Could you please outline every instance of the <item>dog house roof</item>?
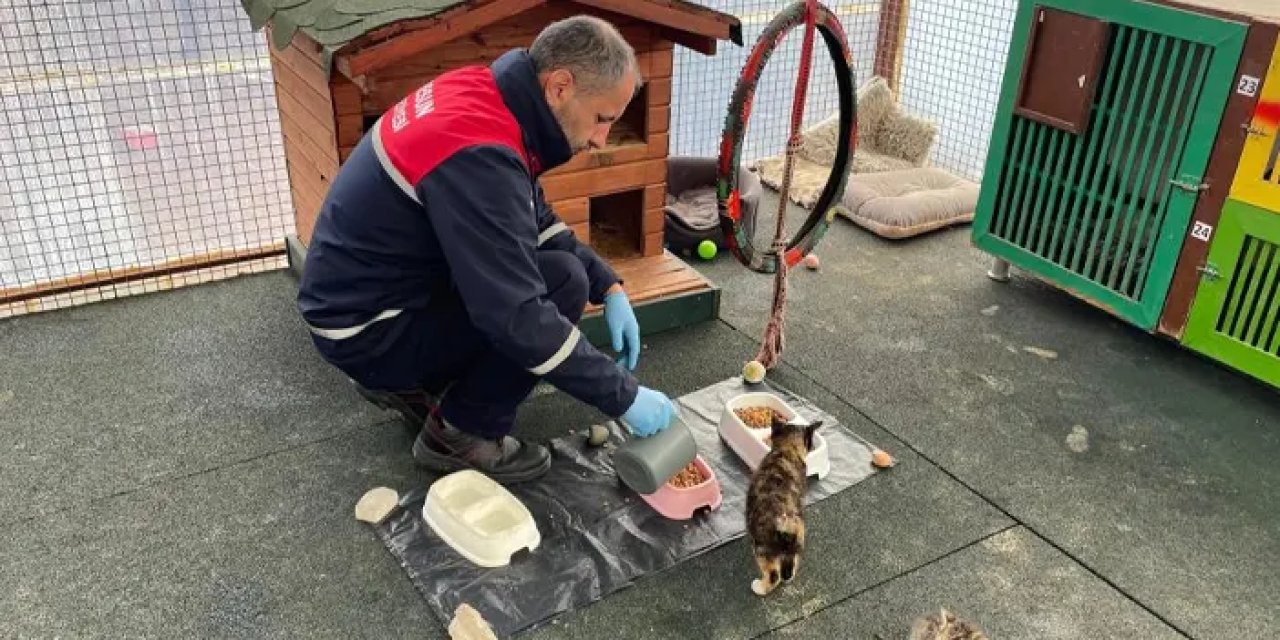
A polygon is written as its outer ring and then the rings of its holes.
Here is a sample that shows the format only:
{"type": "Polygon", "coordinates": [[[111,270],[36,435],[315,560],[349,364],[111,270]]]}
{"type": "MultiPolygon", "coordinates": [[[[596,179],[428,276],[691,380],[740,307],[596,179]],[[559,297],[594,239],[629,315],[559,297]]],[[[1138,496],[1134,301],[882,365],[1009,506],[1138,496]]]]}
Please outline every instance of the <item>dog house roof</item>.
{"type": "MultiPolygon", "coordinates": [[[[255,30],[271,24],[273,46],[282,49],[288,47],[295,34],[300,31],[320,46],[326,70],[336,57],[342,71],[348,75],[361,75],[389,63],[394,56],[384,54],[358,65],[342,58],[356,57],[360,50],[384,43],[406,33],[440,29],[451,39],[544,4],[549,0],[240,0],[255,30]],[[466,14],[465,27],[460,18],[466,14]]],[[[714,53],[716,41],[724,38],[742,46],[741,25],[737,18],[684,0],[573,0],[585,9],[600,9],[654,23],[664,29],[671,40],[707,54],[714,53]]],[[[400,47],[402,57],[425,50],[441,39],[417,37],[423,47],[400,47]]]]}

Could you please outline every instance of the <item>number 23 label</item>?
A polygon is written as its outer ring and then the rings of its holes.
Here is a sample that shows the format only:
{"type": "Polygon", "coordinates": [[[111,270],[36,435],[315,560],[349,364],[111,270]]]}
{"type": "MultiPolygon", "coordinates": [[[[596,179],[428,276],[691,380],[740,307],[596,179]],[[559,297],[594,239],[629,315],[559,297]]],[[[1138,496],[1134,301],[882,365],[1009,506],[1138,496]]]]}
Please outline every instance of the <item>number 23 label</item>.
{"type": "Polygon", "coordinates": [[[1239,80],[1237,88],[1237,93],[1250,97],[1255,96],[1260,84],[1260,78],[1247,75],[1242,75],[1239,80]]]}

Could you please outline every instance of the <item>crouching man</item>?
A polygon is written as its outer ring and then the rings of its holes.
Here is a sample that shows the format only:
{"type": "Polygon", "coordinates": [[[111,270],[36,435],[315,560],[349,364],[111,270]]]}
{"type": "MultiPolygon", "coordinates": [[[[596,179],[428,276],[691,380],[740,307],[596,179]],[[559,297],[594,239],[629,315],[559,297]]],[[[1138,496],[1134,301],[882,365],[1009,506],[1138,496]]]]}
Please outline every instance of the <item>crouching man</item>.
{"type": "Polygon", "coordinates": [[[619,277],[593,250],[580,242],[547,205],[537,177],[584,150],[603,146],[610,128],[635,94],[640,81],[634,52],[611,24],[582,15],[549,25],[528,49],[511,50],[489,66],[471,66],[442,74],[389,109],[364,137],[332,182],[309,244],[297,303],[320,354],[352,379],[367,400],[400,411],[419,432],[411,453],[420,464],[441,473],[472,467],[505,484],[539,478],[550,466],[546,447],[511,437],[517,409],[540,379],[627,425],[639,437],[665,429],[675,410],[667,395],[640,385],[632,373],[639,357],[639,327],[619,277]],[[587,303],[602,304],[618,360],[595,349],[576,328],[587,303]]]}

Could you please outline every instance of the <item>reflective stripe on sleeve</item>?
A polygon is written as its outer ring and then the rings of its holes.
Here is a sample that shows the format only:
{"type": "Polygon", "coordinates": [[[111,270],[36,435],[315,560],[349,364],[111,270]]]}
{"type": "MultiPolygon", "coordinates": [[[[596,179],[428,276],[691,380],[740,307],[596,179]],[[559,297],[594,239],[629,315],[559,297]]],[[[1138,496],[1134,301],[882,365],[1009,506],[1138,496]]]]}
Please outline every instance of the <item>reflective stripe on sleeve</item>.
{"type": "Polygon", "coordinates": [[[557,222],[540,233],[538,237],[538,246],[540,246],[555,236],[562,232],[570,230],[564,222],[557,222]]]}
{"type": "Polygon", "coordinates": [[[308,324],[309,330],[316,335],[333,340],[342,340],[355,336],[374,323],[397,316],[404,311],[401,309],[389,309],[380,313],[372,319],[362,324],[350,327],[328,329],[315,327],[308,324]]]}
{"type": "Polygon", "coordinates": [[[540,365],[529,370],[537,376],[543,376],[553,370],[565,361],[572,353],[581,337],[581,333],[577,327],[573,327],[570,333],[558,351],[547,360],[540,365]]]}

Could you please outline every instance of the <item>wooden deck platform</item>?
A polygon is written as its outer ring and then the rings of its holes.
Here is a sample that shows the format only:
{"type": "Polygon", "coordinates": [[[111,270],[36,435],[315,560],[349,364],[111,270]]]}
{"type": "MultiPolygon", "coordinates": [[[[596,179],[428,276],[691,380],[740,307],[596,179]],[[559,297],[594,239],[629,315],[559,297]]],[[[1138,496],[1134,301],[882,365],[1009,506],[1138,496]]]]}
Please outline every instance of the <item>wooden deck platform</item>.
{"type": "MultiPolygon", "coordinates": [[[[713,319],[719,315],[720,289],[684,261],[667,250],[658,255],[617,260],[611,263],[623,281],[640,324],[642,335],[648,335],[713,319]]],[[[594,345],[605,345],[609,342],[600,307],[589,305],[580,326],[583,332],[594,345]]]]}
{"type": "MultiPolygon", "coordinates": [[[[634,307],[655,300],[713,288],[712,284],[691,266],[668,251],[655,256],[630,258],[612,261],[612,266],[624,282],[625,287],[634,307]]],[[[599,311],[598,307],[589,304],[587,314],[599,311]]]]}

